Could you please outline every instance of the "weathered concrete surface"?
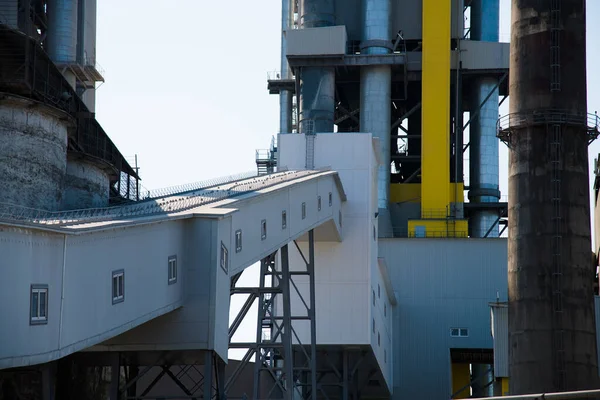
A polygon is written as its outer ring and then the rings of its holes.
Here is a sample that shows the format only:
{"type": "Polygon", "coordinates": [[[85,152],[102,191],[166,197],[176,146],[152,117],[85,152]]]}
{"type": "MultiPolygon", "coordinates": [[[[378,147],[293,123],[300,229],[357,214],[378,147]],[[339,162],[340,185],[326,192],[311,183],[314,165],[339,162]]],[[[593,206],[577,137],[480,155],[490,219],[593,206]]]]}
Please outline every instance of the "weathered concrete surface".
{"type": "Polygon", "coordinates": [[[109,200],[109,185],[110,183],[108,174],[99,167],[82,160],[70,159],[67,161],[62,208],[64,210],[101,207],[107,207],[109,200]]]}
{"type": "MultiPolygon", "coordinates": [[[[511,394],[587,389],[598,387],[593,301],[593,286],[594,272],[591,247],[587,139],[585,127],[545,124],[515,127],[510,138],[508,281],[509,298],[510,386],[511,394]]],[[[551,91],[553,55],[551,0],[513,0],[510,78],[511,113],[529,114],[555,108],[571,113],[586,112],[585,0],[561,0],[556,27],[554,44],[558,44],[559,80],[560,86],[551,91]]]]}
{"type": "Polygon", "coordinates": [[[8,97],[0,100],[0,202],[16,204],[28,207],[50,210],[58,210],[61,203],[62,188],[66,167],[67,131],[69,124],[64,115],[58,111],[40,104],[33,105],[31,101],[8,97]]]}

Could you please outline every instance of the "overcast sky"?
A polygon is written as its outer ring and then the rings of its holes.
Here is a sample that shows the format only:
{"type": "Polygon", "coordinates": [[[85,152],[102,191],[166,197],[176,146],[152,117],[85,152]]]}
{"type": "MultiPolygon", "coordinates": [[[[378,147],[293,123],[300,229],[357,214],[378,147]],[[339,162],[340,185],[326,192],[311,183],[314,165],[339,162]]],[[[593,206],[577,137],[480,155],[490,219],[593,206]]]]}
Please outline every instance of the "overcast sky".
{"type": "MultiPolygon", "coordinates": [[[[190,0],[103,0],[98,2],[97,36],[97,61],[104,68],[106,81],[97,92],[97,119],[124,155],[132,157],[138,155],[143,186],[150,189],[197,181],[255,169],[255,149],[267,147],[271,138],[278,130],[278,97],[268,94],[266,87],[267,72],[279,69],[280,51],[281,0],[264,0],[259,2],[190,0]]],[[[588,0],[588,110],[592,113],[600,108],[600,46],[597,41],[600,36],[600,0],[588,0]]],[[[500,40],[507,42],[510,37],[510,0],[501,0],[500,40]]],[[[500,189],[507,195],[507,149],[500,144],[500,189]]],[[[590,146],[590,163],[598,155],[600,145],[600,140],[590,146]]],[[[253,325],[249,320],[240,330],[251,334],[246,339],[252,339],[253,325]]],[[[503,115],[508,112],[508,100],[499,111],[503,115]]]]}

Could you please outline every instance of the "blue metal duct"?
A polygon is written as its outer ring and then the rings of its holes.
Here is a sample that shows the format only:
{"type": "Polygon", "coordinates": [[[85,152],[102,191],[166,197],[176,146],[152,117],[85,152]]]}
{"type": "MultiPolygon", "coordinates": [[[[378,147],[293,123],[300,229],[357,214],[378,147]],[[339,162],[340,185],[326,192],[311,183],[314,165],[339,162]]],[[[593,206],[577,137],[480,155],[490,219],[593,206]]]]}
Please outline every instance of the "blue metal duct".
{"type": "MultiPolygon", "coordinates": [[[[391,166],[390,136],[391,124],[391,71],[390,66],[366,66],[361,69],[360,110],[360,131],[367,133],[371,133],[379,139],[380,149],[380,156],[383,161],[378,170],[378,202],[380,226],[380,236],[391,236],[391,222],[388,210],[391,166]]],[[[363,7],[364,22],[363,29],[363,39],[361,43],[361,54],[386,54],[391,51],[390,30],[390,24],[391,4],[390,0],[363,0],[363,7]]]]}
{"type": "MultiPolygon", "coordinates": [[[[473,113],[485,100],[489,93],[493,92],[470,125],[470,164],[469,201],[474,202],[498,202],[500,198],[498,154],[499,141],[496,136],[496,125],[499,110],[498,101],[499,95],[496,87],[498,82],[496,78],[483,77],[476,81],[473,90],[471,112],[473,113]]],[[[499,0],[474,0],[471,5],[471,40],[497,42],[499,38],[499,0]]],[[[469,223],[470,237],[484,237],[489,230],[488,237],[498,237],[499,230],[497,225],[490,229],[495,223],[498,217],[497,212],[493,210],[479,210],[471,214],[469,223]]]]}
{"type": "Polygon", "coordinates": [[[56,63],[71,63],[76,61],[77,51],[77,7],[78,0],[49,0],[47,4],[48,28],[46,43],[46,50],[51,59],[56,63]]]}
{"type": "MultiPolygon", "coordinates": [[[[335,94],[335,69],[330,67],[303,67],[300,73],[299,114],[299,127],[301,133],[322,133],[333,132],[334,126],[335,94]]],[[[312,28],[333,26],[335,21],[334,0],[301,0],[300,6],[301,10],[300,22],[302,28],[312,28]]]]}
{"type": "MultiPolygon", "coordinates": [[[[292,24],[292,11],[291,0],[282,0],[282,23],[281,46],[281,79],[291,79],[292,75],[287,58],[287,50],[286,31],[290,29],[292,24]]],[[[281,90],[279,95],[280,107],[280,133],[291,133],[292,129],[292,92],[288,90],[281,90]]]]}

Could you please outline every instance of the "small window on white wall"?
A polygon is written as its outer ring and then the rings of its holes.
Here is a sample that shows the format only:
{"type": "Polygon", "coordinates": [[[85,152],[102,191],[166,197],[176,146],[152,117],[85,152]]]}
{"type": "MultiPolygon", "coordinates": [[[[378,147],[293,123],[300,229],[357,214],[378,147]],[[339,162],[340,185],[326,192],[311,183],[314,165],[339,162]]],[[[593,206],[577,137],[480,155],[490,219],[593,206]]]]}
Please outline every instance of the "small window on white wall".
{"type": "Polygon", "coordinates": [[[177,279],[177,257],[178,256],[174,255],[168,258],[168,285],[176,283],[177,279]]]}
{"type": "Polygon", "coordinates": [[[374,307],[376,305],[376,301],[375,292],[376,291],[372,290],[372,302],[374,307]]]}
{"type": "Polygon", "coordinates": [[[381,343],[380,338],[380,334],[378,331],[378,346],[380,346],[380,341],[381,343]]]}
{"type": "Polygon", "coordinates": [[[378,283],[378,298],[382,297],[381,296],[381,293],[380,286],[378,283]]]}
{"type": "Polygon", "coordinates": [[[307,218],[306,217],[306,204],[304,201],[301,206],[302,218],[303,219],[307,218]]]}
{"type": "Polygon", "coordinates": [[[220,265],[223,270],[227,275],[228,273],[228,252],[227,248],[223,242],[221,242],[220,261],[220,265]]]}
{"type": "Polygon", "coordinates": [[[261,222],[261,240],[265,240],[267,236],[267,223],[266,219],[263,219],[261,222]]]}
{"type": "Polygon", "coordinates": [[[318,211],[321,211],[321,196],[318,196],[318,211]]]}
{"type": "Polygon", "coordinates": [[[387,303],[384,303],[384,317],[388,316],[387,315],[387,303]]]}
{"type": "Polygon", "coordinates": [[[34,325],[43,324],[47,324],[48,300],[48,285],[33,284],[35,285],[31,285],[30,304],[30,324],[34,325]]]}
{"type": "Polygon", "coordinates": [[[375,322],[374,318],[373,317],[372,324],[372,330],[374,334],[376,329],[375,322]]]}
{"type": "Polygon", "coordinates": [[[235,237],[236,253],[240,252],[242,249],[242,232],[241,230],[237,230],[235,233],[235,237]]]}
{"type": "Polygon", "coordinates": [[[114,304],[119,303],[124,301],[124,270],[117,270],[112,272],[112,303],[114,304]]]}
{"type": "Polygon", "coordinates": [[[282,229],[286,229],[287,225],[287,217],[286,210],[283,210],[282,213],[282,229]]]}
{"type": "Polygon", "coordinates": [[[328,198],[329,202],[329,207],[333,206],[332,205],[332,192],[329,192],[328,198]]]}
{"type": "Polygon", "coordinates": [[[387,363],[387,352],[388,351],[384,350],[384,363],[387,363]]]}

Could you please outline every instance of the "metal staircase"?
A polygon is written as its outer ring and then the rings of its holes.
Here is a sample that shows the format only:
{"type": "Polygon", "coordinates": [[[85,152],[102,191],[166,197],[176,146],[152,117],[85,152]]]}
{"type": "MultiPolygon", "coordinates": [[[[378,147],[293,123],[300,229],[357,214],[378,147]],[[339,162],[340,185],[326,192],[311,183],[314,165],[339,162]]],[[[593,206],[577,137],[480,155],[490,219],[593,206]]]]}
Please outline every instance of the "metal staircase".
{"type": "Polygon", "coordinates": [[[271,140],[270,148],[265,150],[256,150],[256,162],[258,174],[259,176],[269,174],[276,172],[277,166],[277,143],[274,136],[271,140]]]}

